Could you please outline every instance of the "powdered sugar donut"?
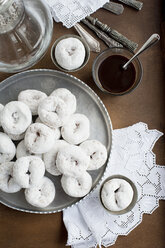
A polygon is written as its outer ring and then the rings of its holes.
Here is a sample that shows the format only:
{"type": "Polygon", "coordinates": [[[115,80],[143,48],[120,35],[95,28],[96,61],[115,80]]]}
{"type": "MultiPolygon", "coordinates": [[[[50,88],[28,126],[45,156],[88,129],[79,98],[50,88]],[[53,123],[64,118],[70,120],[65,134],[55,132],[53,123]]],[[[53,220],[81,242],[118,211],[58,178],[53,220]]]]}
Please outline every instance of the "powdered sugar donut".
{"type": "MultiPolygon", "coordinates": [[[[17,159],[21,157],[32,156],[32,155],[36,155],[36,154],[30,153],[25,146],[24,141],[23,139],[21,142],[19,142],[18,146],[17,144],[16,155],[17,159]]],[[[41,158],[42,160],[42,154],[38,154],[37,156],[41,158]]]]}
{"type": "Polygon", "coordinates": [[[16,135],[12,134],[8,134],[10,133],[6,134],[14,141],[18,141],[24,139],[25,133],[24,131],[24,133],[16,135]]]}
{"type": "Polygon", "coordinates": [[[25,157],[22,157],[16,160],[13,167],[13,177],[16,182],[23,188],[29,188],[29,187],[37,185],[43,177],[45,172],[45,166],[43,161],[39,157],[35,156],[29,156],[25,157]]]}
{"type": "Polygon", "coordinates": [[[40,118],[42,122],[50,127],[59,127],[63,125],[67,121],[69,114],[67,110],[67,106],[65,102],[60,98],[55,96],[49,96],[40,103],[38,109],[38,113],[40,118]]]}
{"type": "Polygon", "coordinates": [[[4,107],[5,106],[0,103],[0,128],[1,126],[1,113],[4,107]]]}
{"type": "Polygon", "coordinates": [[[61,175],[61,173],[57,168],[56,164],[56,160],[57,154],[60,150],[61,149],[69,145],[66,141],[62,140],[59,140],[55,141],[53,148],[48,152],[44,154],[43,153],[43,158],[45,165],[46,170],[51,174],[56,176],[61,175]]]}
{"type": "Polygon", "coordinates": [[[56,162],[57,167],[59,171],[63,174],[70,176],[74,176],[76,177],[80,175],[86,170],[89,165],[89,156],[87,156],[82,148],[74,145],[70,145],[60,149],[60,150],[57,155],[56,162]]]}
{"type": "Polygon", "coordinates": [[[47,207],[54,199],[55,197],[55,187],[53,183],[49,178],[45,177],[43,177],[38,185],[27,189],[25,191],[25,197],[28,203],[36,207],[43,208],[47,207]]]}
{"type": "Polygon", "coordinates": [[[7,134],[0,132],[0,163],[4,163],[5,162],[10,161],[14,158],[16,150],[15,146],[11,139],[9,138],[7,134]]]}
{"type": "MultiPolygon", "coordinates": [[[[61,134],[60,128],[54,127],[50,127],[54,132],[55,139],[59,140],[58,139],[60,138],[61,134]]],[[[37,119],[36,118],[35,123],[40,123],[44,124],[40,119],[38,116],[37,119]]]]}
{"type": "Polygon", "coordinates": [[[7,162],[0,164],[0,189],[5,192],[8,193],[13,193],[18,192],[21,188],[15,181],[13,178],[13,168],[14,162],[7,162]]]}
{"type": "Polygon", "coordinates": [[[36,90],[32,89],[28,89],[28,90],[21,91],[18,96],[18,101],[24,102],[30,109],[33,115],[37,115],[38,113],[38,106],[41,101],[47,97],[47,95],[43,92],[36,90]]]}
{"type": "Polygon", "coordinates": [[[120,211],[128,207],[132,201],[134,192],[131,186],[126,180],[122,179],[115,178],[106,182],[103,186],[101,193],[101,198],[103,203],[106,208],[112,211],[120,211]]]}
{"type": "Polygon", "coordinates": [[[90,189],[91,191],[92,183],[92,179],[89,173],[85,172],[83,172],[79,177],[75,177],[67,176],[63,175],[61,179],[61,183],[63,190],[64,188],[65,193],[73,197],[82,197],[89,193],[90,189]]]}
{"type": "Polygon", "coordinates": [[[50,128],[43,124],[39,123],[35,123],[31,125],[30,125],[25,134],[24,143],[26,148],[30,153],[41,154],[47,152],[53,147],[55,140],[54,131],[50,128]]]}
{"type": "Polygon", "coordinates": [[[63,40],[59,41],[55,49],[55,57],[58,64],[63,68],[69,70],[73,70],[78,68],[83,64],[85,57],[85,49],[83,44],[79,39],[75,38],[67,38],[65,39],[61,39],[63,40]]]}
{"type": "Polygon", "coordinates": [[[76,107],[77,103],[76,102],[76,98],[68,89],[64,88],[59,88],[55,90],[51,93],[51,96],[56,96],[61,98],[66,104],[68,108],[68,112],[71,114],[72,114],[76,111],[76,107]]]}
{"type": "Polygon", "coordinates": [[[90,161],[89,166],[87,170],[95,170],[103,166],[106,161],[107,157],[107,151],[105,146],[100,142],[96,140],[86,140],[88,141],[84,141],[80,146],[90,158],[90,161]]]}
{"type": "Polygon", "coordinates": [[[27,127],[31,124],[32,118],[31,112],[28,106],[22,102],[16,101],[12,101],[5,105],[5,106],[1,113],[1,124],[5,132],[11,134],[17,135],[21,134],[26,131],[27,127]]]}
{"type": "Polygon", "coordinates": [[[79,144],[89,138],[90,132],[90,125],[89,120],[85,115],[81,114],[72,114],[66,124],[62,127],[61,132],[63,139],[65,139],[68,143],[73,144],[79,144]]]}

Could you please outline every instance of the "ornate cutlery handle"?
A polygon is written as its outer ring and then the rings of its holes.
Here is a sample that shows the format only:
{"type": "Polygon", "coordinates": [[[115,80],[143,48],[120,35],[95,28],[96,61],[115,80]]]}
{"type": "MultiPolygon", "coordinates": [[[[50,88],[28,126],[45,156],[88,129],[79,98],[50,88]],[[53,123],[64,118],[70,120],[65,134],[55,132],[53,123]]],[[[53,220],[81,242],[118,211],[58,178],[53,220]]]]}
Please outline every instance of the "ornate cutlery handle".
{"type": "Polygon", "coordinates": [[[112,2],[107,2],[107,3],[103,5],[103,8],[109,11],[110,11],[115,14],[118,15],[122,14],[124,10],[124,8],[122,4],[120,4],[112,2]]]}
{"type": "Polygon", "coordinates": [[[100,43],[93,37],[83,28],[82,28],[80,24],[76,23],[74,27],[80,36],[86,41],[89,46],[91,51],[96,52],[100,52],[100,43]]]}
{"type": "Polygon", "coordinates": [[[98,37],[106,43],[108,47],[123,47],[122,45],[110,37],[105,33],[104,32],[99,30],[97,27],[93,26],[90,22],[85,19],[83,19],[82,22],[92,30],[95,32],[98,37]]]}
{"type": "Polygon", "coordinates": [[[103,31],[107,33],[110,37],[114,39],[118,42],[120,43],[131,51],[133,51],[134,52],[138,46],[138,44],[130,40],[126,37],[121,34],[115,30],[114,30],[108,26],[108,25],[101,22],[96,18],[94,18],[90,16],[89,16],[85,18],[91,22],[91,23],[99,28],[103,31]]]}
{"type": "Polygon", "coordinates": [[[133,0],[117,0],[119,1],[134,8],[138,10],[141,10],[143,6],[143,3],[139,1],[133,0]]]}

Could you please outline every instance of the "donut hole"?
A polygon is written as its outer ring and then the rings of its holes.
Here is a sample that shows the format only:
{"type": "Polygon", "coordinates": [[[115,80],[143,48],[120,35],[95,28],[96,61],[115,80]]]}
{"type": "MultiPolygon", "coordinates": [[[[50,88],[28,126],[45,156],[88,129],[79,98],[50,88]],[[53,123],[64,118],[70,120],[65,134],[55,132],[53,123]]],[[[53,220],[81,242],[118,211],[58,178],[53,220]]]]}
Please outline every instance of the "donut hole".
{"type": "Polygon", "coordinates": [[[41,134],[40,131],[37,131],[36,134],[34,141],[35,143],[40,136],[41,138],[41,134]]]}
{"type": "Polygon", "coordinates": [[[94,159],[93,158],[96,153],[97,152],[93,152],[90,156],[90,159],[94,159]]]}
{"type": "Polygon", "coordinates": [[[58,106],[54,106],[54,108],[52,110],[53,113],[58,114],[58,112],[60,108],[60,106],[56,105],[58,106]]]}
{"type": "Polygon", "coordinates": [[[12,178],[12,177],[9,173],[8,177],[8,181],[6,182],[10,183],[9,182],[12,178]]]}
{"type": "Polygon", "coordinates": [[[120,187],[118,188],[113,192],[116,193],[119,191],[120,187]]]}
{"type": "Polygon", "coordinates": [[[56,108],[53,112],[56,114],[57,114],[56,108]]]}
{"type": "Polygon", "coordinates": [[[35,95],[34,97],[33,95],[33,99],[37,101],[40,99],[40,96],[35,95]]]}
{"type": "Polygon", "coordinates": [[[37,131],[36,134],[39,138],[41,135],[39,131],[37,131]]]}
{"type": "Polygon", "coordinates": [[[69,56],[72,56],[74,53],[76,49],[76,47],[72,46],[74,47],[69,48],[71,49],[66,48],[66,52],[67,52],[69,56]]]}
{"type": "Polygon", "coordinates": [[[71,164],[75,166],[78,166],[78,161],[76,160],[72,157],[70,159],[71,164]]]}
{"type": "Polygon", "coordinates": [[[75,165],[77,166],[78,165],[78,161],[76,159],[75,161],[75,165]]]}
{"type": "Polygon", "coordinates": [[[25,173],[28,175],[32,174],[31,173],[29,170],[25,173]]]}
{"type": "Polygon", "coordinates": [[[17,111],[16,111],[12,113],[12,117],[14,121],[14,123],[17,123],[19,119],[19,116],[17,111]]]}
{"type": "Polygon", "coordinates": [[[77,132],[78,128],[79,130],[80,124],[81,123],[75,123],[74,130],[73,128],[73,133],[77,132]]]}
{"type": "Polygon", "coordinates": [[[56,168],[56,163],[58,152],[54,155],[53,159],[54,161],[54,165],[56,168]]]}

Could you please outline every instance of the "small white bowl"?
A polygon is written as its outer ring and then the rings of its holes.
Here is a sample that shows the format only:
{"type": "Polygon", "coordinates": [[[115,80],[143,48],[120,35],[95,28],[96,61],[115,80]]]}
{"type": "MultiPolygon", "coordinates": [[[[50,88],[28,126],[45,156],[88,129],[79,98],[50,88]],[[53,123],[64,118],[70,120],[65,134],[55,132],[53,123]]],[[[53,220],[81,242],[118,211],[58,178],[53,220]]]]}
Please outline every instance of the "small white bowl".
{"type": "Polygon", "coordinates": [[[51,58],[54,64],[61,70],[65,72],[75,72],[81,69],[86,65],[89,60],[90,56],[90,49],[88,45],[84,40],[84,39],[79,36],[70,34],[62,36],[55,41],[51,49],[51,58]],[[80,40],[83,44],[85,49],[85,58],[83,64],[79,67],[73,70],[69,70],[65,69],[58,64],[56,59],[55,56],[55,49],[58,43],[59,42],[63,39],[67,39],[65,38],[76,38],[80,40]]]}
{"type": "Polygon", "coordinates": [[[110,214],[117,215],[121,215],[126,213],[132,210],[136,203],[138,198],[138,194],[137,189],[134,183],[128,178],[122,175],[113,175],[109,177],[102,183],[102,184],[100,188],[100,194],[99,192],[100,200],[100,201],[102,205],[110,214]],[[114,178],[118,179],[122,179],[128,182],[131,186],[133,190],[134,194],[133,193],[133,198],[131,202],[128,207],[122,210],[118,211],[112,211],[106,208],[102,201],[101,195],[102,189],[105,183],[112,179],[114,179],[114,178]]]}

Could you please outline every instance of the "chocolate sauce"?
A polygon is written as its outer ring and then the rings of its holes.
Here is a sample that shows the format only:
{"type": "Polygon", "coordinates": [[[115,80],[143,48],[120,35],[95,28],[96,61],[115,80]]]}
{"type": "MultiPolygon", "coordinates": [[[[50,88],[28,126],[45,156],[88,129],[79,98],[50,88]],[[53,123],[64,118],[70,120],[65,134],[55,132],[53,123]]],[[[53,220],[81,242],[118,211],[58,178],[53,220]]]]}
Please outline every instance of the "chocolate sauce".
{"type": "Polygon", "coordinates": [[[99,68],[98,71],[98,76],[103,88],[110,92],[115,93],[121,93],[126,91],[130,89],[133,85],[135,81],[136,75],[135,66],[134,68],[133,62],[129,64],[126,70],[125,70],[121,67],[129,60],[125,57],[120,55],[112,55],[107,58],[101,63],[99,68]]]}

